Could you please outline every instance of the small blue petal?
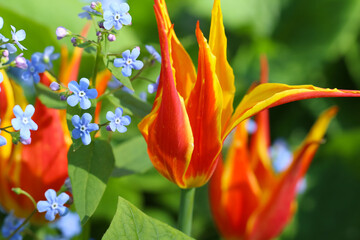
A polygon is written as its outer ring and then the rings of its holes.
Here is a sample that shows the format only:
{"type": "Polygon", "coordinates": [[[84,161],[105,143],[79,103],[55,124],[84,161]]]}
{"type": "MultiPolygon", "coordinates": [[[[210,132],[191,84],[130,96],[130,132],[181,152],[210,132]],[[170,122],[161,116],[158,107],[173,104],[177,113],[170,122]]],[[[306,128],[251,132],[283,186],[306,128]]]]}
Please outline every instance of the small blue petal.
{"type": "Polygon", "coordinates": [[[91,142],[91,137],[89,133],[86,133],[82,135],[81,138],[83,144],[85,145],[89,145],[91,142]]]}
{"type": "Polygon", "coordinates": [[[79,95],[72,95],[67,98],[67,103],[71,106],[73,107],[78,104],[79,100],[80,100],[78,96],[79,95]]]}

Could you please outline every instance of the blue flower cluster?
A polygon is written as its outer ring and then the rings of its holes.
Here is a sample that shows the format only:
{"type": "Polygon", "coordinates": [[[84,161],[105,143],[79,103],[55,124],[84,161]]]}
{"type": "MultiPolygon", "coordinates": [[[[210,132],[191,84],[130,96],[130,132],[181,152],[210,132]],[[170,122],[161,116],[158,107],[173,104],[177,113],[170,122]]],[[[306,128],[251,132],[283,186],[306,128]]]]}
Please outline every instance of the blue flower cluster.
{"type": "MultiPolygon", "coordinates": [[[[5,218],[1,230],[2,236],[6,238],[11,236],[10,235],[24,222],[25,219],[21,219],[14,216],[13,212],[10,212],[5,218]]],[[[21,232],[24,230],[24,227],[22,227],[9,239],[12,240],[22,240],[21,232]]]]}

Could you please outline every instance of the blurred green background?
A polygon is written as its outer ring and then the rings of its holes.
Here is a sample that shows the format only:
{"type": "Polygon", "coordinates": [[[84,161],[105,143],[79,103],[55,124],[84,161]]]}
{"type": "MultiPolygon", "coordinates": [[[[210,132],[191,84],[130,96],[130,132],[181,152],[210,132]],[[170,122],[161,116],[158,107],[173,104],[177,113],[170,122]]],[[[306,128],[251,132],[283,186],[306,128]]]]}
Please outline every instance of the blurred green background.
{"type": "MultiPolygon", "coordinates": [[[[259,56],[264,53],[268,57],[270,69],[270,82],[293,84],[311,84],[321,87],[348,89],[360,89],[360,0],[222,0],[225,29],[228,39],[228,59],[235,72],[237,92],[235,102],[235,106],[253,81],[258,80],[259,74],[259,56]]],[[[287,139],[293,150],[300,143],[320,113],[332,105],[339,105],[340,111],[330,126],[325,143],[319,150],[315,157],[307,175],[308,188],[299,198],[298,211],[279,239],[360,239],[360,112],[360,99],[316,99],[287,104],[270,110],[272,140],[281,137],[287,139]]],[[[118,194],[130,201],[149,215],[176,227],[177,210],[179,205],[179,191],[176,186],[159,175],[152,167],[147,156],[144,143],[135,125],[142,119],[134,116],[131,130],[115,139],[119,144],[115,149],[117,170],[109,183],[108,188],[95,215],[91,220],[91,236],[98,240],[106,230],[115,212],[118,194]],[[143,162],[142,168],[132,167],[132,161],[143,162]],[[132,172],[140,172],[135,175],[125,175],[132,172]]],[[[0,1],[0,16],[4,18],[5,23],[1,33],[6,36],[10,35],[10,24],[26,31],[27,37],[23,44],[29,49],[23,53],[28,59],[34,51],[43,51],[46,46],[53,45],[59,53],[60,45],[67,45],[70,51],[74,51],[69,39],[56,41],[55,29],[59,26],[63,26],[78,34],[87,21],[76,16],[85,2],[73,0],[52,1],[40,0],[19,0],[15,1],[0,1]]],[[[196,21],[200,19],[200,25],[206,37],[209,34],[212,0],[167,0],[168,9],[178,37],[196,63],[198,50],[194,33],[196,21]]],[[[145,44],[152,44],[159,50],[156,24],[151,0],[128,0],[133,21],[132,26],[121,30],[111,51],[118,52],[137,46],[143,48],[145,44]]],[[[212,222],[208,204],[207,186],[196,191],[196,203],[194,215],[193,236],[197,239],[220,239],[212,222]]],[[[85,52],[79,77],[90,77],[92,73],[93,56],[85,52]]],[[[155,80],[159,71],[159,65],[146,73],[155,80]]],[[[135,83],[136,93],[146,90],[146,83],[135,83]]],[[[88,38],[96,39],[93,28],[88,38]]],[[[59,71],[59,61],[57,61],[55,72],[59,71]]],[[[148,96],[149,102],[155,96],[148,96]]],[[[143,51],[141,57],[148,55],[143,51]]]]}

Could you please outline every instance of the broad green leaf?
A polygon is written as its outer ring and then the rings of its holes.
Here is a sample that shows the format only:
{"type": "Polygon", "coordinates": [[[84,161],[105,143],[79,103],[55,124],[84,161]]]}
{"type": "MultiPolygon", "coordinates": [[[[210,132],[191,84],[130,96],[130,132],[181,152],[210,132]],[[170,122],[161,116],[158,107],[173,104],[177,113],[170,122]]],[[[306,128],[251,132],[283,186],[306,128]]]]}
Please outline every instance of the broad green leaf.
{"type": "Polygon", "coordinates": [[[52,91],[47,87],[44,85],[40,83],[38,84],[36,84],[35,87],[37,94],[38,97],[43,104],[49,108],[60,109],[66,109],[67,107],[67,102],[65,101],[61,101],[60,98],[60,94],[56,92],[52,91]]]}
{"type": "Polygon", "coordinates": [[[135,239],[144,239],[159,240],[192,239],[192,238],[166,224],[161,222],[146,215],[138,209],[133,205],[124,199],[119,196],[118,201],[117,210],[113,219],[110,226],[101,240],[128,239],[130,240],[135,239]]]}
{"type": "Polygon", "coordinates": [[[142,118],[149,114],[152,108],[152,106],[148,103],[143,101],[137,97],[123,91],[120,90],[116,92],[115,91],[114,96],[120,100],[120,105],[125,107],[131,111],[132,113],[138,117],[142,118]]]}
{"type": "Polygon", "coordinates": [[[68,153],[69,171],[69,175],[73,189],[74,201],[77,213],[79,214],[82,224],[85,224],[95,211],[106,188],[107,183],[114,166],[114,158],[110,144],[108,142],[101,140],[94,140],[90,145],[81,147],[75,152],[70,150],[68,153]]]}
{"type": "MultiPolygon", "coordinates": [[[[91,108],[86,110],[81,109],[79,105],[79,104],[73,107],[72,107],[69,105],[67,105],[67,109],[66,116],[68,128],[70,133],[72,133],[72,131],[74,128],[74,127],[71,120],[74,115],[78,115],[81,118],[84,113],[88,113],[92,115],[93,119],[91,120],[94,120],[95,108],[96,104],[96,100],[91,99],[91,108]]],[[[81,139],[76,139],[72,138],[73,142],[73,143],[70,148],[69,151],[75,151],[79,149],[82,145],[82,143],[81,139]]]]}
{"type": "Polygon", "coordinates": [[[112,175],[114,177],[120,177],[126,175],[138,173],[143,173],[150,169],[152,165],[148,156],[147,151],[147,145],[145,141],[142,136],[138,136],[131,139],[113,148],[113,152],[115,157],[115,168],[112,175]]]}

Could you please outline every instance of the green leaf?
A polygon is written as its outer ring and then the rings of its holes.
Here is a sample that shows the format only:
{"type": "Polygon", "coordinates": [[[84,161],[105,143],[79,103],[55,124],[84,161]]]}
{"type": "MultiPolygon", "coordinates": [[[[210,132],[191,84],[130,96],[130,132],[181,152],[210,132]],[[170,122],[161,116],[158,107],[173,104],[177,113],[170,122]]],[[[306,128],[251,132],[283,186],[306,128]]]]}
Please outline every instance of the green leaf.
{"type": "Polygon", "coordinates": [[[119,196],[118,201],[117,210],[113,219],[110,226],[101,240],[125,239],[146,239],[159,240],[192,239],[192,238],[166,224],[161,222],[146,215],[138,209],[133,205],[124,199],[119,196]]]}
{"type": "Polygon", "coordinates": [[[122,75],[121,70],[121,68],[115,67],[112,61],[110,61],[106,56],[103,58],[105,66],[109,69],[116,78],[126,87],[133,91],[135,91],[133,87],[129,78],[122,75]]]}
{"type": "Polygon", "coordinates": [[[79,214],[82,224],[85,224],[95,211],[106,188],[107,183],[114,166],[114,158],[110,144],[102,140],[95,140],[90,145],[81,147],[75,152],[70,150],[68,153],[69,170],[69,175],[73,189],[74,201],[77,213],[79,214]]]}
{"type": "MultiPolygon", "coordinates": [[[[74,128],[74,127],[71,120],[74,115],[78,115],[81,118],[83,114],[87,112],[88,113],[93,117],[93,121],[94,119],[94,117],[96,105],[96,99],[91,99],[91,105],[90,109],[85,110],[81,109],[79,105],[74,106],[76,107],[72,107],[69,105],[67,105],[67,109],[66,116],[68,128],[70,133],[72,133],[72,131],[74,128]]],[[[72,138],[73,143],[70,148],[69,151],[76,151],[82,146],[82,142],[81,139],[76,139],[72,138]]]]}
{"type": "Polygon", "coordinates": [[[65,101],[61,101],[60,98],[60,94],[56,92],[52,91],[42,83],[40,83],[35,85],[35,90],[36,88],[37,95],[40,100],[45,106],[49,108],[60,109],[66,109],[67,107],[67,102],[65,101]]]}
{"type": "Polygon", "coordinates": [[[147,145],[145,141],[142,136],[137,136],[113,148],[113,150],[115,157],[115,168],[112,175],[114,177],[119,177],[132,174],[139,173],[143,173],[150,169],[152,165],[148,156],[147,151],[147,145]]]}
{"type": "Polygon", "coordinates": [[[138,117],[142,118],[144,117],[151,112],[152,106],[148,103],[143,101],[137,97],[123,91],[120,90],[116,92],[115,91],[114,96],[120,100],[120,105],[125,107],[131,111],[132,113],[138,117]]]}

